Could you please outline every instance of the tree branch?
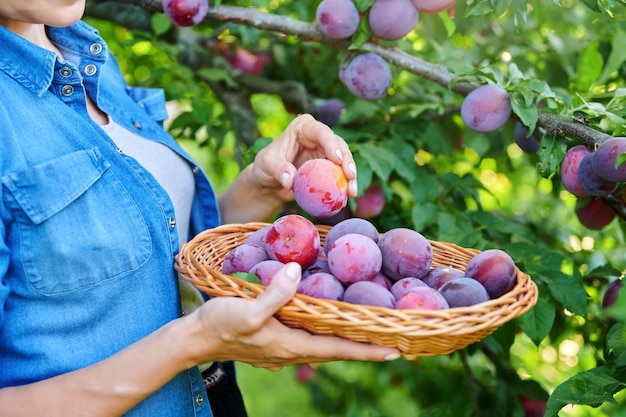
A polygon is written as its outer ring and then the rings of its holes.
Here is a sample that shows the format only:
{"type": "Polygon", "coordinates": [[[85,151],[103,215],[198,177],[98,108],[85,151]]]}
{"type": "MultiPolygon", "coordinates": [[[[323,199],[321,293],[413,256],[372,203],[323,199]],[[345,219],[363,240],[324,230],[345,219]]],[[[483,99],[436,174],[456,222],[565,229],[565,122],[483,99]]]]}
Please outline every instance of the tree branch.
{"type": "MultiPolygon", "coordinates": [[[[238,23],[265,31],[282,33],[308,41],[320,42],[341,49],[348,49],[349,41],[340,41],[328,38],[322,34],[317,25],[297,20],[286,16],[262,12],[254,8],[245,8],[233,6],[222,5],[209,9],[206,19],[238,23]]],[[[476,87],[468,83],[459,83],[449,87],[454,75],[445,67],[422,60],[394,47],[371,42],[367,42],[361,48],[367,51],[377,53],[388,62],[399,68],[441,85],[461,95],[466,95],[476,87]]],[[[565,136],[572,137],[589,146],[604,142],[612,137],[577,121],[552,114],[540,112],[537,124],[549,133],[565,136]]],[[[114,1],[100,0],[89,0],[88,4],[122,3],[137,6],[148,12],[162,12],[162,0],[118,0],[114,1]]],[[[263,87],[257,83],[254,83],[249,80],[250,87],[263,87]]],[[[110,19],[119,22],[119,17],[110,19]]],[[[98,10],[94,7],[87,10],[98,10]]]]}

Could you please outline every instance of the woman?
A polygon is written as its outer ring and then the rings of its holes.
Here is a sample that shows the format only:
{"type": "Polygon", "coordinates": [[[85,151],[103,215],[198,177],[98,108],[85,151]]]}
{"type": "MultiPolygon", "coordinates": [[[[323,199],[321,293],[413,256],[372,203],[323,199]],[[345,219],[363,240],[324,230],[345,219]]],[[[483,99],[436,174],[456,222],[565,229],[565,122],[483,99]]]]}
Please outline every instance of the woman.
{"type": "Polygon", "coordinates": [[[362,344],[328,336],[316,336],[282,325],[272,315],[293,297],[301,272],[298,264],[286,264],[264,293],[254,301],[231,298],[214,298],[188,314],[183,315],[173,263],[181,242],[202,230],[219,224],[266,220],[291,196],[294,170],[306,159],[324,156],[341,164],[350,183],[349,195],[356,195],[354,162],[345,142],[308,115],[300,116],[244,170],[225,193],[217,198],[203,173],[163,129],[164,101],[161,91],[129,88],[98,32],[81,21],[85,0],[3,0],[0,4],[0,278],[0,416],[200,416],[223,415],[218,400],[236,408],[241,406],[230,367],[213,366],[202,374],[198,365],[235,360],[274,370],[290,364],[336,360],[380,361],[398,358],[397,349],[362,344]],[[214,384],[222,385],[225,378],[231,384],[208,402],[214,384]]]}

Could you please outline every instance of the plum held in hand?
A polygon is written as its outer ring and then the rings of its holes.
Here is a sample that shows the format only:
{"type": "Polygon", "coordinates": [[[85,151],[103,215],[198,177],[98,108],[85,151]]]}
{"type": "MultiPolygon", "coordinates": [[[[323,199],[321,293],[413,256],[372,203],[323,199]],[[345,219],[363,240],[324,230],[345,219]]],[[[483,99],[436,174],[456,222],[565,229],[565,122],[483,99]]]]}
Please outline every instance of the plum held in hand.
{"type": "Polygon", "coordinates": [[[324,218],[332,216],[338,213],[347,203],[348,197],[347,190],[348,186],[346,178],[341,166],[329,160],[320,158],[317,158],[308,160],[301,165],[296,172],[293,183],[293,191],[295,200],[300,207],[307,213],[313,217],[324,218]]]}
{"type": "Polygon", "coordinates": [[[351,37],[355,32],[359,25],[360,17],[356,6],[352,0],[323,0],[318,6],[316,10],[316,22],[321,32],[328,37],[334,39],[343,39],[351,37]]]}
{"type": "Polygon", "coordinates": [[[517,270],[513,260],[507,253],[499,249],[490,249],[479,253],[472,258],[468,263],[464,272],[465,277],[469,277],[477,280],[484,286],[491,299],[498,298],[512,289],[516,282],[517,274],[517,270]]]}
{"type": "Polygon", "coordinates": [[[509,95],[507,91],[497,85],[491,84],[487,84],[479,87],[469,93],[463,101],[461,108],[461,117],[468,128],[477,132],[491,132],[496,130],[503,126],[511,117],[512,109],[509,95]]]}
{"type": "Polygon", "coordinates": [[[289,214],[278,218],[272,224],[266,235],[266,249],[270,258],[284,263],[293,262],[299,263],[304,270],[314,263],[318,258],[320,250],[320,236],[318,230],[312,222],[303,216],[296,214],[289,214]]]}
{"type": "Polygon", "coordinates": [[[419,15],[417,10],[413,5],[410,0],[376,0],[369,11],[368,20],[371,31],[376,37],[386,40],[396,40],[405,37],[417,24],[419,15]]]}
{"type": "Polygon", "coordinates": [[[179,26],[192,26],[201,22],[207,14],[209,6],[208,0],[163,0],[162,4],[164,12],[172,22],[179,26]]]}

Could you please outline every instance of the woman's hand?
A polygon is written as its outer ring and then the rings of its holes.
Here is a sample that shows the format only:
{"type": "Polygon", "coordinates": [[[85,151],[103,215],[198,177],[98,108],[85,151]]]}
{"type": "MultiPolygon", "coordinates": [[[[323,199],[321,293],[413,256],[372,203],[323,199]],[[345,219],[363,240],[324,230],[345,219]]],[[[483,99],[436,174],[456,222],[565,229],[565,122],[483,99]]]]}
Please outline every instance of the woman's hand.
{"type": "Polygon", "coordinates": [[[397,349],[356,342],[333,336],[313,335],[303,330],[289,328],[278,321],[273,315],[294,297],[301,274],[301,267],[296,263],[289,263],[279,271],[265,291],[252,301],[233,297],[219,297],[210,300],[187,318],[197,320],[197,333],[192,344],[201,350],[198,353],[198,362],[213,360],[234,360],[248,363],[254,366],[276,370],[283,366],[301,363],[311,363],[338,360],[352,360],[379,361],[395,359],[400,355],[397,349]]]}
{"type": "Polygon", "coordinates": [[[266,221],[276,213],[284,203],[294,199],[292,189],[294,176],[298,167],[307,160],[315,158],[326,158],[342,166],[345,175],[348,182],[348,196],[353,197],[357,196],[356,166],[347,143],[326,125],[314,119],[311,115],[306,114],[297,117],[289,124],[283,133],[258,153],[253,163],[246,167],[227,191],[218,198],[223,223],[234,223],[260,221],[266,221]]]}

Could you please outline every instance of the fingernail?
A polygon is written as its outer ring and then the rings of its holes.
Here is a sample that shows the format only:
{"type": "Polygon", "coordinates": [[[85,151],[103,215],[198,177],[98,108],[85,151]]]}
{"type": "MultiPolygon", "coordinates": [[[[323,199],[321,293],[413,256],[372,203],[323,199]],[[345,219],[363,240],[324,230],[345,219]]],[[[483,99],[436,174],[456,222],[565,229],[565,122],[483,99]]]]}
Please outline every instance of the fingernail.
{"type": "Polygon", "coordinates": [[[287,181],[289,177],[289,174],[286,172],[284,172],[281,176],[281,183],[284,188],[287,188],[287,181]]]}
{"type": "Polygon", "coordinates": [[[384,360],[387,361],[392,361],[397,359],[401,356],[400,353],[393,353],[384,357],[384,360]]]}
{"type": "Polygon", "coordinates": [[[340,150],[338,149],[336,149],[335,152],[336,155],[339,159],[341,161],[343,160],[343,156],[340,150]]]}
{"type": "Polygon", "coordinates": [[[301,273],[301,268],[299,264],[295,262],[291,262],[287,264],[285,271],[286,275],[293,281],[297,281],[300,279],[301,273]]]}
{"type": "Polygon", "coordinates": [[[350,193],[355,196],[358,191],[358,186],[356,180],[350,180],[348,185],[350,189],[350,193]]]}
{"type": "Polygon", "coordinates": [[[349,165],[349,169],[355,173],[356,174],[357,172],[355,164],[351,162],[349,165]]]}

